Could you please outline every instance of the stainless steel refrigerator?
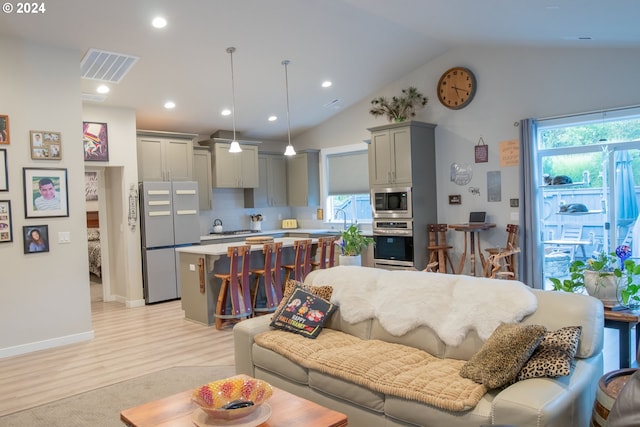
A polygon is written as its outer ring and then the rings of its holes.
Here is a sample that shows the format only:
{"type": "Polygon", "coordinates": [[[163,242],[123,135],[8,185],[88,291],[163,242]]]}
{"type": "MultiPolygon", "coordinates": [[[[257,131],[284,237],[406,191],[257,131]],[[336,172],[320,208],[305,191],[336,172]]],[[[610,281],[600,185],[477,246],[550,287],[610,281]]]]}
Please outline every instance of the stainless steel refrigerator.
{"type": "Polygon", "coordinates": [[[185,181],[173,182],[141,182],[140,187],[141,221],[143,276],[144,297],[147,304],[180,298],[180,286],[178,281],[179,269],[179,259],[176,247],[199,244],[200,240],[198,190],[197,182],[185,181]]]}

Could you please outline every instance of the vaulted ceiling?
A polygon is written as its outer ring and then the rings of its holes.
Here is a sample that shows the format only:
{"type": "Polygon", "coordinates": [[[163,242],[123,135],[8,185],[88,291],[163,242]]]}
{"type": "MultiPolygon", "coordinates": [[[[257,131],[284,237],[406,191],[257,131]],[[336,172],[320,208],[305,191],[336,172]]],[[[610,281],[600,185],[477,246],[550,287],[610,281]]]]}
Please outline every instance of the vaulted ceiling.
{"type": "MultiPolygon", "coordinates": [[[[353,104],[376,95],[376,90],[406,75],[449,49],[462,45],[569,47],[640,47],[640,3],[636,0],[428,0],[108,0],[57,0],[40,2],[45,8],[37,13],[21,14],[14,10],[0,14],[0,35],[21,38],[44,44],[78,50],[78,75],[82,58],[92,48],[140,58],[120,82],[108,84],[110,91],[99,105],[135,108],[138,128],[208,134],[232,127],[232,117],[220,115],[222,108],[232,108],[231,67],[227,47],[235,46],[234,63],[236,126],[244,138],[285,140],[287,132],[284,59],[288,59],[290,119],[294,135],[319,124],[353,104]],[[162,30],[151,27],[154,16],[163,16],[169,23],[162,30]],[[177,105],[169,111],[162,105],[170,99],[177,105]],[[325,79],[334,82],[328,89],[320,86],[325,79]],[[279,119],[271,122],[266,119],[272,114],[279,119]]],[[[82,78],[82,93],[93,96],[99,81],[82,78]]]]}

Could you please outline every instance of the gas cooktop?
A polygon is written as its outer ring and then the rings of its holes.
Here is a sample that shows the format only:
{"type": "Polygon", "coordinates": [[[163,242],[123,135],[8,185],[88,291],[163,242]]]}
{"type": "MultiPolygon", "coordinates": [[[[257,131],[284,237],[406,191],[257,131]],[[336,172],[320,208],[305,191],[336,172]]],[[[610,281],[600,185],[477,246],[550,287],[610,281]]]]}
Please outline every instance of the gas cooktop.
{"type": "Polygon", "coordinates": [[[256,230],[242,229],[244,230],[238,230],[224,231],[220,233],[209,232],[211,233],[209,234],[222,235],[239,235],[257,233],[260,231],[256,230]]]}

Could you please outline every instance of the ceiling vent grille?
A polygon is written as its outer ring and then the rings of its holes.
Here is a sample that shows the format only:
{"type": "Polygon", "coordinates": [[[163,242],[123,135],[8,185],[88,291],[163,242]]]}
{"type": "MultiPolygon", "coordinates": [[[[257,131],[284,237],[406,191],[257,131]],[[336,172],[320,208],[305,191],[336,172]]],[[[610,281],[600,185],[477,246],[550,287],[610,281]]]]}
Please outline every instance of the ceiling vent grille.
{"type": "Polygon", "coordinates": [[[85,55],[81,62],[81,77],[88,79],[104,81],[104,82],[119,83],[122,79],[137,61],[138,57],[105,51],[91,48],[85,55]]]}

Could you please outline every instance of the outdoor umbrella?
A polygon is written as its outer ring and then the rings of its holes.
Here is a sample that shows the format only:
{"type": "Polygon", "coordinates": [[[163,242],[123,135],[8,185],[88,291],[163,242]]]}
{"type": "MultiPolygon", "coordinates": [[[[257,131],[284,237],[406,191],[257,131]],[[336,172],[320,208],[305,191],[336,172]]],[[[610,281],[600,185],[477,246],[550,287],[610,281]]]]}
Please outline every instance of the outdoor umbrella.
{"type": "Polygon", "coordinates": [[[637,219],[639,212],[638,204],[636,195],[634,178],[631,163],[631,158],[627,150],[615,152],[615,198],[616,218],[619,226],[625,226],[630,224],[637,219]]]}

